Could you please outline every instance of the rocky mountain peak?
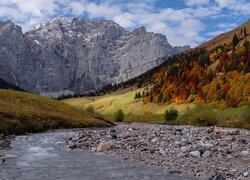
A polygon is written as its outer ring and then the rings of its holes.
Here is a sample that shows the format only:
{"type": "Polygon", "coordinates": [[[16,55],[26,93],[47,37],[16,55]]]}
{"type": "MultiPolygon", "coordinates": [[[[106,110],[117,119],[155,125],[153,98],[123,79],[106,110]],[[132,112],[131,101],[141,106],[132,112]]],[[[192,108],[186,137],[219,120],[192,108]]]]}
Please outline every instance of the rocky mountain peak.
{"type": "Polygon", "coordinates": [[[143,26],[138,28],[137,28],[132,31],[133,34],[138,34],[136,35],[145,34],[147,32],[145,27],[143,26]]]}
{"type": "MultiPolygon", "coordinates": [[[[1,68],[0,76],[1,78],[26,90],[50,96],[58,96],[62,94],[84,93],[97,90],[108,84],[119,83],[128,80],[137,76],[160,64],[163,60],[158,60],[159,57],[169,57],[183,50],[181,47],[173,48],[168,42],[166,36],[146,31],[145,27],[138,28],[131,32],[128,31],[113,21],[109,20],[90,21],[85,19],[66,17],[57,17],[48,22],[42,23],[38,26],[27,32],[19,38],[5,39],[2,42],[8,41],[8,44],[0,42],[0,58],[1,68]]],[[[0,23],[0,32],[5,31],[9,36],[14,37],[2,23],[0,23]]],[[[10,23],[8,23],[12,26],[21,32],[21,28],[10,23]]]]}
{"type": "Polygon", "coordinates": [[[15,23],[10,20],[6,20],[8,21],[0,22],[0,33],[3,34],[6,32],[7,33],[16,33],[20,35],[22,35],[22,31],[21,27],[14,24],[15,23]]]}

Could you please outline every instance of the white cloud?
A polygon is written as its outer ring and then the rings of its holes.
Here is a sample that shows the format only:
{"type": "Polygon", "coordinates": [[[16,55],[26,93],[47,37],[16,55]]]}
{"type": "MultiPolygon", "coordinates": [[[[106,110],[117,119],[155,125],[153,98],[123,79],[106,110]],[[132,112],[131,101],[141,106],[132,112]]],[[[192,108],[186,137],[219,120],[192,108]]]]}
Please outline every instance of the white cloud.
{"type": "Polygon", "coordinates": [[[211,1],[209,0],[185,0],[185,2],[188,6],[199,5],[197,6],[201,5],[205,5],[209,3],[211,1]]]}
{"type": "Polygon", "coordinates": [[[128,13],[124,13],[120,14],[114,17],[113,20],[118,23],[120,23],[118,24],[125,28],[129,28],[134,27],[136,26],[136,22],[134,22],[134,20],[132,19],[134,19],[132,14],[128,13]]]}
{"type": "Polygon", "coordinates": [[[102,3],[103,4],[90,3],[86,5],[86,10],[91,18],[103,17],[106,18],[111,18],[117,15],[122,13],[122,11],[117,7],[110,4],[102,3]]]}
{"type": "Polygon", "coordinates": [[[206,36],[213,37],[217,36],[225,32],[226,31],[220,30],[216,31],[214,31],[207,33],[206,32],[206,36]]]}
{"type": "Polygon", "coordinates": [[[70,3],[70,7],[72,15],[78,16],[83,15],[85,11],[85,7],[84,7],[83,3],[79,2],[76,2],[74,1],[70,3]]]}
{"type": "Polygon", "coordinates": [[[247,0],[215,0],[215,1],[220,8],[226,8],[230,10],[232,10],[233,15],[234,14],[236,14],[240,15],[245,14],[249,15],[250,13],[250,2],[247,0]]]}
{"type": "MultiPolygon", "coordinates": [[[[183,45],[190,44],[191,46],[195,46],[204,41],[203,35],[210,36],[206,29],[208,25],[203,23],[203,20],[217,20],[217,18],[225,18],[240,14],[250,14],[250,3],[246,0],[181,0],[186,3],[187,7],[176,9],[168,7],[157,7],[156,9],[155,3],[161,0],[147,0],[143,1],[139,0],[127,0],[126,2],[123,0],[101,0],[97,1],[87,0],[7,0],[0,0],[0,19],[10,19],[23,27],[24,31],[26,31],[43,21],[48,20],[57,16],[70,16],[83,17],[91,19],[109,19],[113,20],[125,28],[129,30],[142,26],[145,26],[148,30],[166,35],[171,45],[183,45]],[[230,13],[224,13],[223,9],[230,9],[230,13]]],[[[218,28],[215,32],[211,32],[210,35],[235,27],[238,24],[224,24],[218,23],[218,28]]]]}

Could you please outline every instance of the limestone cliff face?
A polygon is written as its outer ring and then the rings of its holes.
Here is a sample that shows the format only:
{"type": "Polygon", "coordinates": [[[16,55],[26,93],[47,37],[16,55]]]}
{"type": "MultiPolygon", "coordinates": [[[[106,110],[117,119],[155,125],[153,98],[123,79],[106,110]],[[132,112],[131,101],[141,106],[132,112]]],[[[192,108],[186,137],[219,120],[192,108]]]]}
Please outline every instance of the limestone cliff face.
{"type": "Polygon", "coordinates": [[[84,19],[58,17],[48,22],[41,24],[23,35],[21,28],[10,21],[0,22],[0,77],[9,82],[29,91],[51,96],[57,96],[66,93],[81,93],[101,89],[104,85],[126,81],[139,75],[160,64],[160,60],[157,59],[164,56],[168,57],[188,49],[190,47],[172,47],[168,42],[165,36],[146,31],[144,27],[139,28],[129,32],[114,22],[108,20],[104,20],[92,22],[84,19]]]}

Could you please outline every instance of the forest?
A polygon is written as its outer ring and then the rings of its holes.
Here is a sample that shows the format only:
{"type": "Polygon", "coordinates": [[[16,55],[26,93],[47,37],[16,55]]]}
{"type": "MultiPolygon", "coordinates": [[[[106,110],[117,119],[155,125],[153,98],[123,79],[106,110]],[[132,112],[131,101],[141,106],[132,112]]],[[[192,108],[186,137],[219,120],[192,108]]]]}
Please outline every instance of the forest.
{"type": "Polygon", "coordinates": [[[153,85],[152,89],[145,88],[144,92],[145,96],[142,97],[145,104],[151,102],[160,104],[179,103],[194,102],[198,104],[209,104],[215,107],[222,109],[229,107],[236,107],[246,105],[250,105],[250,44],[248,40],[249,35],[245,27],[239,33],[234,35],[232,41],[216,47],[210,50],[206,50],[205,48],[197,48],[170,58],[167,64],[149,78],[143,79],[143,86],[153,85]]]}

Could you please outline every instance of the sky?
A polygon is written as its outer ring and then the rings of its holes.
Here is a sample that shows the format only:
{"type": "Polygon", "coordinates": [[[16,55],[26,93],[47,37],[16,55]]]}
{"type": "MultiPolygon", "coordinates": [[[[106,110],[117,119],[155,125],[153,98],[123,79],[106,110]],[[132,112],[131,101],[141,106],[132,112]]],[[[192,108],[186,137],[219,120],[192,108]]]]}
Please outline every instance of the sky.
{"type": "Polygon", "coordinates": [[[120,25],[130,31],[144,25],[147,31],[164,34],[167,38],[170,44],[174,46],[190,45],[192,48],[222,33],[232,29],[245,22],[250,18],[250,0],[0,0],[0,21],[4,21],[9,19],[21,26],[24,33],[42,22],[47,21],[55,17],[60,16],[86,18],[90,20],[105,19],[113,20],[120,25]]]}

